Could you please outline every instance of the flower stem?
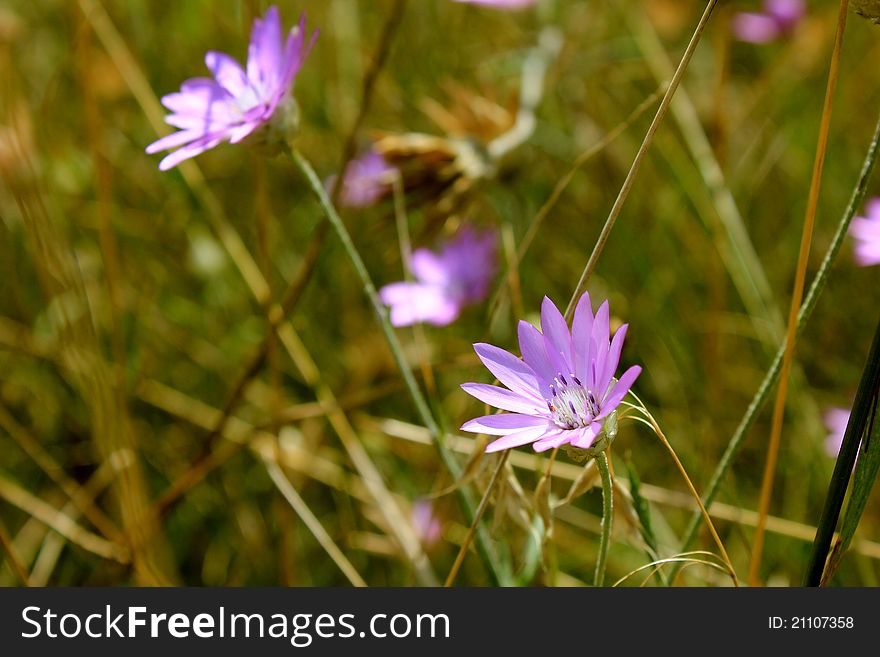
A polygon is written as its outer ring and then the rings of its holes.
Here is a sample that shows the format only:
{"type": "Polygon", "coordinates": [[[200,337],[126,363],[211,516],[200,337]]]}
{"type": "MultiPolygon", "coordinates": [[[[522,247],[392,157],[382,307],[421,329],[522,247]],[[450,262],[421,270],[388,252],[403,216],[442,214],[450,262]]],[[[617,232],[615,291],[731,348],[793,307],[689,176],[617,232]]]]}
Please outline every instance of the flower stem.
{"type": "Polygon", "coordinates": [[[603,450],[595,458],[602,485],[603,509],[601,540],[596,565],[594,580],[594,586],[599,587],[603,586],[606,563],[611,534],[613,513],[612,483],[607,454],[603,450]]]}
{"type": "MultiPolygon", "coordinates": [[[[457,481],[462,475],[462,467],[447,446],[444,434],[435,420],[406,360],[402,347],[390,322],[388,311],[379,296],[364,263],[347,230],[310,163],[296,149],[291,148],[290,153],[294,162],[303,174],[320,203],[329,222],[336,232],[361,282],[363,288],[377,316],[387,342],[420,417],[430,434],[447,469],[457,481]]],[[[505,586],[513,584],[513,578],[509,564],[499,556],[484,526],[480,524],[477,530],[477,547],[481,557],[499,584],[505,586]]],[[[463,503],[468,521],[472,523],[476,515],[476,504],[470,491],[459,485],[458,491],[463,503]]]]}
{"type": "MultiPolygon", "coordinates": [[[[852,219],[864,200],[868,185],[880,148],[880,115],[858,179],[847,207],[840,221],[836,232],[800,309],[797,318],[796,337],[801,333],[815,307],[847,232],[852,219]]],[[[779,348],[769,369],[753,398],[719,462],[703,497],[703,503],[708,509],[719,490],[720,486],[756,417],[766,401],[770,392],[780,375],[785,343],[779,348]]],[[[680,551],[687,551],[694,540],[701,520],[701,515],[698,510],[692,517],[687,527],[680,551]]],[[[670,580],[674,578],[681,566],[675,565],[670,574],[670,580]]]]}

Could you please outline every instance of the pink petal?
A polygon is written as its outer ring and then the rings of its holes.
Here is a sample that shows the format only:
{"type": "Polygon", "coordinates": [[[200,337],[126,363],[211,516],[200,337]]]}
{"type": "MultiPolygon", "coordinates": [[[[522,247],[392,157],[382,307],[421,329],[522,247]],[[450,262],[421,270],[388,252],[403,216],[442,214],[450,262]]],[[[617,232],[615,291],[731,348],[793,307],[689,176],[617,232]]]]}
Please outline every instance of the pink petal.
{"type": "Polygon", "coordinates": [[[572,339],[574,354],[575,374],[583,381],[587,381],[589,377],[589,358],[591,354],[591,339],[593,320],[593,316],[590,296],[586,291],[579,300],[575,310],[572,326],[572,339]]]}
{"type": "Polygon", "coordinates": [[[482,362],[499,381],[513,391],[528,397],[541,400],[538,380],[534,372],[525,362],[506,351],[486,343],[476,343],[473,348],[482,362]]]}
{"type": "Polygon", "coordinates": [[[566,375],[574,372],[574,366],[571,351],[571,336],[564,318],[558,309],[549,298],[545,296],[542,303],[541,314],[541,326],[548,358],[558,373],[566,375]]]}
{"type": "Polygon", "coordinates": [[[733,19],[731,28],[736,38],[742,41],[754,43],[767,43],[777,38],[780,34],[780,29],[776,20],[769,16],[763,14],[743,12],[735,15],[733,19]]]}
{"type": "Polygon", "coordinates": [[[586,449],[592,446],[602,429],[602,424],[598,422],[594,422],[587,427],[574,430],[572,431],[577,434],[571,441],[572,445],[579,448],[586,449]]]}
{"type": "Polygon", "coordinates": [[[612,341],[597,382],[597,389],[603,392],[606,390],[619,364],[619,360],[628,328],[628,324],[623,324],[617,331],[612,341]]]}
{"type": "Polygon", "coordinates": [[[280,18],[277,7],[273,5],[269,7],[264,18],[254,20],[248,52],[247,71],[247,76],[251,83],[262,97],[276,89],[278,84],[281,61],[282,38],[280,18]]]}
{"type": "Polygon", "coordinates": [[[185,160],[193,157],[213,148],[218,145],[223,141],[223,136],[211,135],[207,135],[179,149],[168,155],[159,162],[159,171],[166,171],[176,166],[181,162],[185,160]]]}
{"type": "Polygon", "coordinates": [[[461,426],[461,430],[477,433],[503,436],[524,429],[532,427],[547,427],[550,423],[546,417],[513,413],[507,414],[496,414],[483,416],[467,421],[461,426]]]}
{"type": "Polygon", "coordinates": [[[460,312],[460,306],[446,296],[443,290],[435,286],[409,282],[399,282],[384,286],[379,292],[381,300],[387,305],[391,307],[391,324],[398,327],[411,325],[420,322],[426,322],[440,326],[449,324],[457,318],[460,312]]]}
{"type": "MultiPolygon", "coordinates": [[[[525,321],[521,320],[518,324],[518,340],[523,359],[538,376],[542,383],[548,384],[554,379],[556,371],[547,358],[543,335],[532,325],[525,321]]],[[[547,394],[550,390],[545,390],[546,385],[542,387],[541,393],[547,394]]]]}
{"type": "Polygon", "coordinates": [[[637,365],[631,367],[622,375],[606,398],[600,403],[601,411],[595,419],[599,419],[603,418],[616,408],[626,395],[641,372],[641,367],[637,365]]]}
{"type": "Polygon", "coordinates": [[[213,51],[209,51],[206,55],[205,60],[207,66],[214,76],[218,84],[226,90],[232,97],[239,97],[250,84],[244,71],[237,61],[225,53],[213,51]]]}
{"type": "Polygon", "coordinates": [[[427,249],[417,249],[412,254],[410,262],[410,268],[413,274],[420,282],[442,286],[447,284],[449,280],[449,273],[442,260],[433,252],[427,249]]]}
{"type": "Polygon", "coordinates": [[[526,398],[504,388],[492,385],[475,383],[466,383],[461,385],[463,390],[472,396],[481,401],[497,408],[518,413],[535,414],[543,412],[545,408],[540,405],[531,397],[526,398]]]}
{"type": "Polygon", "coordinates": [[[536,452],[543,452],[560,446],[569,443],[577,434],[576,430],[560,430],[549,433],[544,438],[539,441],[534,443],[533,447],[536,452]]]}
{"type": "Polygon", "coordinates": [[[535,441],[541,438],[548,431],[546,426],[539,426],[525,429],[524,430],[509,434],[490,443],[486,448],[486,453],[491,453],[510,448],[518,447],[535,441]]]}

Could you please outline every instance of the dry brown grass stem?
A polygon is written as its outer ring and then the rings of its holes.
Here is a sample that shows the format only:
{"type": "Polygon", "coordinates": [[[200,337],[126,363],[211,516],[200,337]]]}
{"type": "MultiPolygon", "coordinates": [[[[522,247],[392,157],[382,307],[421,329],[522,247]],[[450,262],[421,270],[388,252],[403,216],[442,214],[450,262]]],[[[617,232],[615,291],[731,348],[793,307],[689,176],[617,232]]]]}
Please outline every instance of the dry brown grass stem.
{"type": "Polygon", "coordinates": [[[753,542],[748,581],[751,586],[758,586],[761,581],[759,576],[767,517],[771,501],[781,436],[785,403],[793,361],[798,315],[803,296],[807,269],[826,153],[834,98],[836,88],[849,0],[840,1],[837,31],[829,68],[829,72],[809,193],[789,313],[781,373],[774,405],[771,428],[759,503],[759,518],[753,542]]]}

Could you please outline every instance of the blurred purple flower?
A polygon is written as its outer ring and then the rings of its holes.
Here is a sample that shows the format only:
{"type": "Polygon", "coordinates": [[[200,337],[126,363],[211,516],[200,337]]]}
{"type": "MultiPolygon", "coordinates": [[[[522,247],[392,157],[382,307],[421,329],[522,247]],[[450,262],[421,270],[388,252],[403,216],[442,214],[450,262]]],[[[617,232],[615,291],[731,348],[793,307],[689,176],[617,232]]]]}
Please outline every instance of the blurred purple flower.
{"type": "Polygon", "coordinates": [[[433,504],[429,501],[422,500],[414,502],[411,513],[411,520],[418,536],[425,545],[429,546],[435,544],[440,538],[442,534],[442,526],[440,520],[433,512],[433,504]]]}
{"type": "Polygon", "coordinates": [[[742,41],[754,43],[767,43],[791,32],[806,14],[806,6],[804,0],[764,0],[764,11],[760,13],[742,12],[735,14],[732,21],[732,30],[736,38],[742,41]]]}
{"type": "Polygon", "coordinates": [[[859,265],[868,266],[880,264],[880,197],[876,197],[866,204],[867,217],[856,217],[852,220],[849,231],[856,241],[854,253],[854,258],[859,265]]]}
{"type": "MultiPolygon", "coordinates": [[[[388,177],[396,169],[389,165],[380,154],[371,149],[358,158],[351,161],[347,167],[339,199],[340,205],[348,207],[359,208],[368,207],[374,204],[390,190],[391,186],[388,177]]],[[[332,189],[335,184],[336,174],[328,178],[325,185],[328,190],[332,189]]]]}
{"type": "Polygon", "coordinates": [[[503,8],[518,9],[527,7],[536,4],[537,0],[452,0],[456,2],[503,8]]]}
{"type": "Polygon", "coordinates": [[[467,422],[460,428],[466,431],[502,436],[487,446],[487,453],[532,443],[535,451],[540,452],[567,444],[580,448],[589,448],[602,433],[606,421],[628,392],[641,371],[641,366],[631,366],[618,380],[614,378],[628,326],[622,325],[609,343],[610,323],[608,302],[604,301],[594,317],[589,295],[584,292],[575,310],[571,333],[561,313],[549,298],[544,298],[541,311],[541,331],[525,321],[519,321],[518,333],[522,359],[492,345],[481,343],[473,345],[477,355],[494,376],[509,389],[479,383],[466,383],[461,386],[467,393],[486,403],[511,413],[482,416],[467,422]]]}
{"type": "Polygon", "coordinates": [[[831,407],[826,410],[823,416],[823,420],[826,427],[829,432],[825,440],[824,447],[829,456],[836,457],[839,452],[850,416],[850,410],[838,407],[831,407]]]}
{"type": "MultiPolygon", "coordinates": [[[[269,122],[277,114],[295,114],[295,105],[290,92],[296,76],[317,35],[316,30],[307,45],[305,41],[305,14],[301,16],[298,26],[292,28],[283,44],[278,8],[271,6],[263,19],[255,19],[251,33],[246,71],[231,56],[215,51],[208,52],[205,61],[214,78],[191,78],[182,84],[180,91],[162,97],[162,104],[173,113],[166,117],[166,122],[180,130],[149,145],[145,151],[150,154],[177,148],[160,162],[159,169],[165,171],[188,159],[215,147],[222,142],[238,143],[269,122]]],[[[283,116],[275,120],[285,121],[292,117],[283,116]]]]}
{"type": "Polygon", "coordinates": [[[481,301],[487,296],[491,280],[496,270],[497,235],[495,231],[478,232],[469,226],[465,227],[437,253],[424,249],[414,250],[410,262],[410,268],[416,280],[412,282],[397,282],[385,286],[379,291],[382,302],[391,307],[391,323],[395,326],[405,326],[421,322],[426,322],[439,326],[447,325],[456,319],[465,306],[481,301]]]}

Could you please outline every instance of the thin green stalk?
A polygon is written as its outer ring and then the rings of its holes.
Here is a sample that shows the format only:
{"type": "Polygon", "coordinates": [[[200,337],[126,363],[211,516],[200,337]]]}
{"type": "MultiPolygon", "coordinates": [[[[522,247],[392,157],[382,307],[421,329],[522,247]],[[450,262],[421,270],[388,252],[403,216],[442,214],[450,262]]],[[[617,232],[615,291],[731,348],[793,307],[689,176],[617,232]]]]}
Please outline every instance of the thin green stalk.
{"type": "MultiPolygon", "coordinates": [[[[291,149],[291,155],[294,162],[304,175],[322,207],[328,220],[338,235],[353,265],[365,292],[376,314],[393,356],[422,421],[431,435],[443,462],[454,478],[459,479],[462,473],[462,467],[447,446],[445,436],[436,422],[406,360],[402,347],[390,322],[388,310],[382,302],[363,261],[344,224],[330,200],[320,180],[309,162],[295,149],[291,149]]],[[[513,584],[513,578],[509,563],[499,557],[484,526],[480,524],[477,531],[477,546],[481,556],[499,584],[505,586],[513,584]]],[[[458,487],[469,523],[476,517],[476,505],[470,491],[463,487],[458,487]]]]}
{"type": "Polygon", "coordinates": [[[663,120],[705,29],[712,12],[717,4],[717,0],[710,0],[707,5],[673,76],[623,183],[575,289],[564,314],[566,320],[571,320],[577,301],[587,288],[587,283],[595,267],[632,187],[641,165],[653,141],[654,136],[663,120]]]}
{"type": "MultiPolygon", "coordinates": [[[[842,245],[851,221],[864,199],[869,181],[880,149],[880,115],[857,182],[831,243],[798,313],[796,337],[800,335],[810,316],[824,287],[832,266],[842,245]]],[[[779,377],[785,348],[785,344],[781,344],[768,371],[754,396],[720,460],[707,488],[703,500],[704,504],[708,509],[718,492],[719,488],[757,415],[766,401],[772,388],[779,377]]],[[[698,512],[693,514],[687,527],[680,551],[685,551],[693,544],[700,522],[701,516],[698,512]]],[[[674,566],[671,575],[671,580],[681,567],[674,566]]]]}
{"type": "Polygon", "coordinates": [[[595,458],[602,483],[603,515],[601,524],[602,530],[599,551],[597,558],[594,580],[594,586],[599,587],[603,586],[607,557],[611,535],[613,514],[612,481],[606,452],[602,451],[595,458]]]}

